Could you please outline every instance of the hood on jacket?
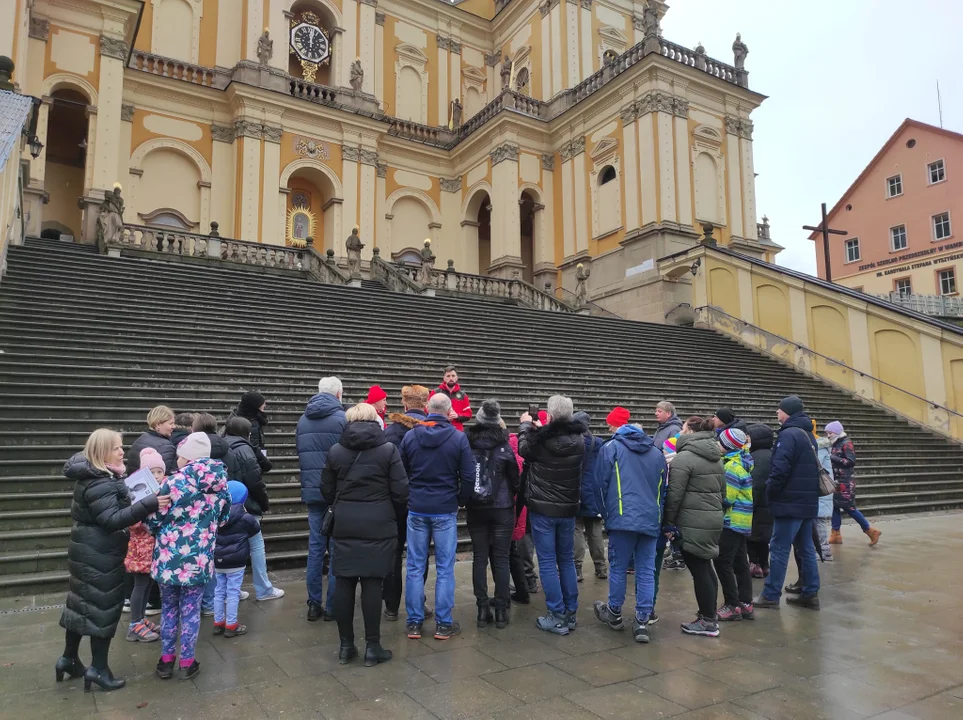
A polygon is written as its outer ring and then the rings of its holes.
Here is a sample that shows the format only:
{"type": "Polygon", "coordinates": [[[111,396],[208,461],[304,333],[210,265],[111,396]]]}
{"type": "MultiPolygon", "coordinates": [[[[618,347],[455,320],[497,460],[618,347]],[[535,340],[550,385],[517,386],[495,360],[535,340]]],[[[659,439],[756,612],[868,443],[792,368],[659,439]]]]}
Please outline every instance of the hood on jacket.
{"type": "Polygon", "coordinates": [[[812,421],[805,412],[802,412],[791,415],[783,424],[781,429],[789,428],[793,427],[805,430],[808,434],[812,434],[812,430],[813,426],[812,421]]]}
{"type": "Polygon", "coordinates": [[[75,482],[88,480],[96,478],[107,477],[113,475],[108,471],[100,470],[94,467],[82,452],[78,452],[72,456],[66,461],[63,471],[65,477],[69,480],[75,482]]]}
{"type": "Polygon", "coordinates": [[[817,438],[817,444],[820,449],[830,449],[833,444],[828,437],[822,436],[817,438]]]}
{"type": "Polygon", "coordinates": [[[624,425],[617,430],[612,439],[613,441],[618,442],[634,453],[643,453],[655,446],[651,437],[646,434],[644,430],[634,425],[624,425]]]}
{"type": "Polygon", "coordinates": [[[335,413],[344,409],[341,401],[329,393],[318,393],[311,398],[308,403],[305,410],[305,416],[313,420],[323,419],[335,413]]]}
{"type": "Polygon", "coordinates": [[[583,424],[588,428],[591,423],[591,415],[584,411],[578,411],[573,414],[574,420],[583,424]]]}
{"type": "Polygon", "coordinates": [[[230,450],[230,445],[225,438],[213,433],[206,433],[211,443],[211,452],[209,457],[216,460],[221,460],[226,457],[230,450]]]}
{"type": "Polygon", "coordinates": [[[218,460],[211,458],[200,458],[189,463],[182,468],[173,476],[182,475],[201,492],[207,494],[217,493],[226,487],[227,479],[226,465],[218,460]]]}
{"type": "Polygon", "coordinates": [[[760,423],[749,426],[749,430],[750,446],[752,451],[766,449],[771,449],[773,445],[774,434],[771,428],[767,425],[760,423]]]}
{"type": "Polygon", "coordinates": [[[508,441],[508,431],[500,427],[486,424],[475,424],[465,429],[465,434],[472,449],[492,449],[508,441]]]}
{"type": "Polygon", "coordinates": [[[569,435],[584,435],[588,429],[587,425],[577,420],[574,418],[567,420],[554,420],[548,424],[539,428],[531,424],[533,436],[532,443],[537,444],[543,443],[551,439],[569,435]]]}
{"type": "Polygon", "coordinates": [[[448,419],[440,415],[428,414],[426,422],[418,425],[411,430],[418,444],[424,447],[439,447],[454,434],[458,432],[448,419]]]}
{"type": "Polygon", "coordinates": [[[403,413],[391,413],[387,416],[390,423],[399,423],[410,430],[416,426],[423,423],[427,416],[423,410],[412,409],[403,413]]]}
{"type": "Polygon", "coordinates": [[[377,421],[355,421],[347,424],[338,443],[347,449],[359,451],[379,446],[386,442],[384,432],[377,421]]]}
{"type": "Polygon", "coordinates": [[[669,419],[664,422],[658,425],[659,429],[673,426],[677,427],[681,430],[683,426],[683,421],[678,415],[674,413],[669,419]]]}
{"type": "Polygon", "coordinates": [[[719,461],[722,456],[721,449],[715,432],[711,431],[679,435],[677,442],[677,454],[681,454],[685,450],[690,451],[711,462],[719,461]]]}

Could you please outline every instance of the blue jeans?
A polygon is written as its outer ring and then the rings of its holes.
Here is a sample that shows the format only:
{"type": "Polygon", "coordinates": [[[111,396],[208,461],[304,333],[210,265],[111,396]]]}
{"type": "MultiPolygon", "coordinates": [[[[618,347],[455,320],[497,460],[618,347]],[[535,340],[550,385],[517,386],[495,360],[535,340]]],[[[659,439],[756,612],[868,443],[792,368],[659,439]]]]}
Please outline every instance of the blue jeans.
{"type": "Polygon", "coordinates": [[[335,583],[335,578],[333,570],[333,557],[329,559],[328,588],[326,596],[323,595],[323,559],[325,550],[329,545],[329,538],[321,534],[321,525],[324,513],[325,507],[320,505],[308,505],[309,535],[309,541],[306,574],[306,584],[309,604],[321,604],[323,599],[325,611],[333,613],[333,602],[335,583]]]}
{"type": "Polygon", "coordinates": [[[266,555],[264,539],[262,533],[260,532],[250,538],[250,554],[253,582],[255,590],[255,598],[262,599],[271,594],[274,589],[267,572],[266,563],[266,555]]]}
{"type": "Polygon", "coordinates": [[[532,534],[548,610],[556,615],[576,612],[578,606],[578,590],[574,559],[574,533],[575,517],[555,518],[529,512],[532,534]]]}
{"type": "Polygon", "coordinates": [[[212,576],[209,582],[205,585],[202,597],[202,611],[208,612],[213,611],[217,583],[216,580],[216,576],[212,576]]]}
{"type": "MultiPolygon", "coordinates": [[[[861,529],[865,532],[870,529],[870,524],[858,509],[857,510],[854,505],[852,510],[846,510],[847,514],[858,523],[861,529]]],[[[834,506],[832,518],[832,529],[838,531],[841,527],[841,510],[834,506]]]]}
{"type": "Polygon", "coordinates": [[[435,617],[438,625],[451,625],[455,596],[454,564],[457,545],[457,513],[429,516],[409,513],[407,523],[407,550],[405,600],[408,623],[424,623],[424,577],[427,567],[430,541],[434,540],[436,572],[435,601],[435,617]]]}
{"type": "Polygon", "coordinates": [[[215,624],[224,624],[234,627],[237,623],[237,616],[241,587],[244,575],[244,567],[232,572],[215,573],[214,579],[216,587],[213,603],[215,624]]]}
{"type": "Polygon", "coordinates": [[[804,595],[816,594],[820,588],[817,557],[815,547],[812,540],[813,534],[813,519],[783,518],[774,518],[773,534],[770,544],[770,575],[766,578],[761,595],[768,600],[778,600],[781,596],[787,570],[790,552],[794,542],[800,551],[802,564],[799,582],[804,595]]]}
{"type": "Polygon", "coordinates": [[[609,531],[609,559],[610,567],[608,605],[613,612],[620,613],[625,600],[628,563],[634,559],[635,571],[636,619],[646,620],[653,610],[655,587],[655,557],[658,537],[623,531],[609,531]]]}

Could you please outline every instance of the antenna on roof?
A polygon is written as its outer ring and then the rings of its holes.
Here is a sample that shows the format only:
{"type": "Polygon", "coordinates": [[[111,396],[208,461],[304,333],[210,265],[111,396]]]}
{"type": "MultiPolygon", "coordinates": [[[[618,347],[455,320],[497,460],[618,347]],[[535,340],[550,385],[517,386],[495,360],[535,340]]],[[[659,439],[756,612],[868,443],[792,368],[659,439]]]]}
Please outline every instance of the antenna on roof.
{"type": "Polygon", "coordinates": [[[939,114],[940,124],[940,128],[943,129],[943,124],[942,107],[939,83],[937,79],[937,91],[939,114]]]}

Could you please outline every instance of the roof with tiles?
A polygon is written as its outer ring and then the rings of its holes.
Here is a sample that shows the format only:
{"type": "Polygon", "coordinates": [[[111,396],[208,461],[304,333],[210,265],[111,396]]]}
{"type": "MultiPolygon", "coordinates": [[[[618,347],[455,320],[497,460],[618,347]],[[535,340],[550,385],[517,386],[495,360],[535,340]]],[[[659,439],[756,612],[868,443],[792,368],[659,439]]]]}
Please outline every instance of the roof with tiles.
{"type": "Polygon", "coordinates": [[[8,91],[0,91],[0,171],[4,168],[9,157],[18,151],[22,130],[28,119],[32,101],[31,97],[8,91]]]}

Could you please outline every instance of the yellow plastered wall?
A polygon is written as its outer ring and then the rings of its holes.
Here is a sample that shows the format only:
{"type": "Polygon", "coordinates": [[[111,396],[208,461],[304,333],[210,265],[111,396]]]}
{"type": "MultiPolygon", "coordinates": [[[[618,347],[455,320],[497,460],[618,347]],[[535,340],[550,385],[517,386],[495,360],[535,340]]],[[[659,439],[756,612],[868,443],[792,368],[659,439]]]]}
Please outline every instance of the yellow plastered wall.
{"type": "MultiPolygon", "coordinates": [[[[148,1],[143,3],[140,23],[137,34],[134,41],[134,48],[149,53],[151,49],[153,22],[153,3],[148,1]]],[[[240,4],[244,0],[233,0],[240,4]]]]}
{"type": "Polygon", "coordinates": [[[212,160],[213,144],[210,125],[192,122],[155,112],[136,112],[132,121],[131,154],[141,145],[151,139],[171,137],[196,149],[205,159],[209,165],[213,164],[212,160]]]}
{"type": "Polygon", "coordinates": [[[59,73],[69,73],[85,78],[94,88],[99,90],[100,61],[99,36],[51,25],[49,39],[45,46],[43,78],[59,73]]]}
{"type": "MultiPolygon", "coordinates": [[[[199,66],[214,67],[216,63],[217,35],[217,27],[220,8],[220,0],[203,0],[203,13],[200,24],[198,62],[199,66]]],[[[228,4],[225,9],[229,12],[237,12],[230,7],[239,0],[227,0],[228,4]]]]}

